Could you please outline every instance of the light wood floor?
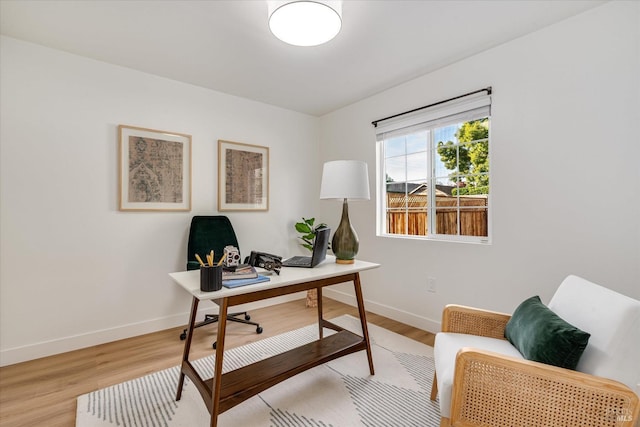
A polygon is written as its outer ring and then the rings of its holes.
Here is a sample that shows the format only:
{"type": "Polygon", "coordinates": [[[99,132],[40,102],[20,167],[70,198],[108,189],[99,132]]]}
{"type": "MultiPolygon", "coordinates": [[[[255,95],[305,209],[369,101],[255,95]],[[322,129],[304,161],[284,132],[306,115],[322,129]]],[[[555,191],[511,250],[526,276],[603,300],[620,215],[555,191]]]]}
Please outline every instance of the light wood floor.
{"type": "MultiPolygon", "coordinates": [[[[183,328],[174,328],[163,331],[0,368],[0,427],[27,426],[75,426],[76,396],[180,364],[184,343],[178,339],[183,328]]],[[[264,327],[262,335],[256,335],[254,327],[231,322],[227,323],[226,347],[230,348],[260,339],[272,336],[316,322],[316,308],[306,308],[304,299],[252,311],[250,316],[264,327]]],[[[367,318],[369,322],[432,346],[435,335],[368,312],[367,318]]],[[[190,357],[194,359],[213,354],[211,345],[215,338],[216,325],[211,325],[195,330],[190,357]]],[[[345,314],[358,315],[355,308],[324,297],[323,303],[324,317],[330,319],[345,314]]]]}

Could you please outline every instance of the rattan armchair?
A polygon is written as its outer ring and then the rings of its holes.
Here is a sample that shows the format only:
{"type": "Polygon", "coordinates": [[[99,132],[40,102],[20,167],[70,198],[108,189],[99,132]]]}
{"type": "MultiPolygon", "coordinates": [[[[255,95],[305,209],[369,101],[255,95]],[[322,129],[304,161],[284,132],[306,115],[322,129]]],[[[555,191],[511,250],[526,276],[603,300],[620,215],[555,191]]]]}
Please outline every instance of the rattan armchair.
{"type": "MultiPolygon", "coordinates": [[[[619,365],[622,377],[612,379],[526,360],[513,353],[503,354],[510,344],[504,337],[505,327],[511,315],[456,305],[449,305],[443,310],[442,331],[436,339],[435,351],[436,369],[431,396],[434,401],[438,394],[438,387],[451,389],[440,392],[441,426],[502,426],[506,427],[527,426],[551,427],[556,426],[634,426],[638,422],[640,410],[638,395],[630,388],[638,379],[639,369],[634,366],[640,358],[640,354],[613,354],[607,361],[619,365]],[[452,347],[442,343],[440,350],[438,339],[442,333],[461,341],[468,337],[472,343],[484,346],[485,341],[497,348],[498,352],[485,349],[462,347],[451,356],[446,354],[452,347]],[[440,367],[450,379],[438,381],[438,359],[454,357],[453,374],[440,367]]],[[[620,336],[633,342],[623,344],[625,353],[635,351],[640,347],[638,327],[640,320],[640,302],[605,289],[607,298],[624,298],[628,308],[627,313],[618,317],[625,322],[631,321],[620,336]]],[[[602,298],[600,287],[575,276],[569,276],[567,285],[555,302],[556,306],[570,294],[566,287],[572,292],[579,290],[583,294],[572,302],[579,305],[581,299],[588,298],[592,285],[597,287],[594,298],[602,298]]],[[[601,337],[596,337],[591,351],[596,355],[588,355],[583,367],[588,371],[590,364],[602,356],[601,337]]],[[[613,332],[614,338],[604,337],[604,343],[614,352],[622,349],[610,340],[618,340],[613,332]]],[[[608,322],[593,312],[593,322],[608,322]]],[[[575,306],[568,311],[577,312],[575,306]]],[[[593,307],[601,307],[595,302],[593,307]]],[[[587,303],[584,310],[590,309],[587,303]]],[[[567,318],[572,315],[563,313],[567,318]]]]}

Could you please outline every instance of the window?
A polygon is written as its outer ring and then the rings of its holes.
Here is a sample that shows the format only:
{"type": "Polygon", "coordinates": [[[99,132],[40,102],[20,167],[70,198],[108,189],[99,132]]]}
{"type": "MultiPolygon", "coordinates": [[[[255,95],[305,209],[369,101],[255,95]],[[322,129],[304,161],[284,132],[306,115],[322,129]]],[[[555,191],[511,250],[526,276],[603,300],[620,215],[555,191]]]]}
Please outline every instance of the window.
{"type": "Polygon", "coordinates": [[[490,243],[490,101],[490,94],[481,96],[467,96],[454,102],[439,103],[437,107],[421,109],[414,112],[375,122],[378,154],[378,235],[417,237],[426,239],[490,243]]]}

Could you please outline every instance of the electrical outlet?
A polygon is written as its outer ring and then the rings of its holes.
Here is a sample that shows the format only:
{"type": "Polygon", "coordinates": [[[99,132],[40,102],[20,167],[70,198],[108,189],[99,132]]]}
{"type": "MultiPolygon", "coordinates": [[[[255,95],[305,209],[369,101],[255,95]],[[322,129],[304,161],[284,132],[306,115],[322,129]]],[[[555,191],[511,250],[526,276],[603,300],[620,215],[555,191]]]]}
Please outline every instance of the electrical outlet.
{"type": "Polygon", "coordinates": [[[429,276],[427,279],[427,288],[428,292],[435,293],[436,293],[436,278],[434,277],[429,276]]]}

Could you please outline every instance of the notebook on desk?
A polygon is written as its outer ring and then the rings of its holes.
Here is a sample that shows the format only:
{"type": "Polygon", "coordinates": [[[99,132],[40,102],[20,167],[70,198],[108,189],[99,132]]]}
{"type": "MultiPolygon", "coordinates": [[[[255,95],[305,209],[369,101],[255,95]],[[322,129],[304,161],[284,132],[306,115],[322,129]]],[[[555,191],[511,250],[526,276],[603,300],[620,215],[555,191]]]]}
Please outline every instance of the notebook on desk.
{"type": "Polygon", "coordinates": [[[316,231],[316,236],[314,242],[312,256],[295,256],[283,261],[281,265],[288,267],[305,267],[310,268],[314,267],[325,260],[331,228],[324,228],[316,231]]]}
{"type": "Polygon", "coordinates": [[[238,279],[224,280],[222,282],[223,286],[227,288],[233,288],[265,282],[270,281],[269,277],[262,275],[257,275],[257,277],[253,278],[238,279]]]}

